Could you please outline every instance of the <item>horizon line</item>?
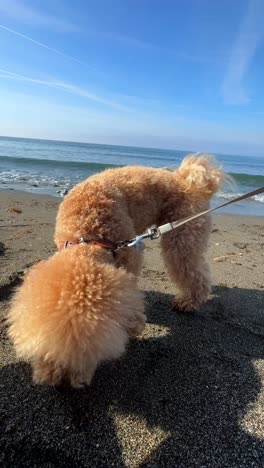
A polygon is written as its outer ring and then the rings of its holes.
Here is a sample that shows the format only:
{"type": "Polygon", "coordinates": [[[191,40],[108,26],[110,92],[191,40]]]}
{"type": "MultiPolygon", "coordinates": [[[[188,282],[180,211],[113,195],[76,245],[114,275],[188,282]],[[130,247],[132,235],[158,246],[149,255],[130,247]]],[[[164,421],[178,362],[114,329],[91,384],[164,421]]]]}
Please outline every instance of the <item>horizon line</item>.
{"type": "Polygon", "coordinates": [[[18,139],[53,142],[62,143],[68,143],[89,145],[102,146],[118,147],[131,148],[144,149],[166,151],[178,151],[183,152],[187,154],[192,154],[196,152],[203,154],[222,156],[249,157],[264,158],[264,151],[263,156],[255,155],[238,154],[228,153],[208,152],[204,151],[188,150],[184,149],[153,147],[149,146],[127,145],[114,144],[83,141],[65,140],[44,138],[28,137],[22,137],[7,135],[0,135],[0,139],[8,138],[11,139],[18,139]]]}

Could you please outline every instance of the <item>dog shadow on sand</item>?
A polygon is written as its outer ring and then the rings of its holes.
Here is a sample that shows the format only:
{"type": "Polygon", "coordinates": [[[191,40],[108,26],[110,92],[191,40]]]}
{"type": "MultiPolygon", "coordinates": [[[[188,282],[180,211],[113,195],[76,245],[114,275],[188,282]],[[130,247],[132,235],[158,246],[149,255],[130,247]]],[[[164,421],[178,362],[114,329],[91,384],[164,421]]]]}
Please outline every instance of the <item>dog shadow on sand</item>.
{"type": "Polygon", "coordinates": [[[20,363],[4,366],[0,372],[1,412],[0,462],[3,467],[35,466],[48,467],[187,467],[264,467],[264,440],[252,434],[243,426],[245,418],[249,427],[260,428],[260,424],[253,412],[261,391],[261,382],[253,362],[264,358],[264,291],[249,290],[215,287],[214,296],[202,310],[193,314],[180,314],[171,308],[172,296],[151,291],[145,293],[146,309],[149,324],[143,337],[132,342],[123,358],[119,361],[102,366],[97,372],[90,388],[80,391],[34,386],[31,382],[30,366],[20,363]],[[151,441],[141,430],[141,420],[154,433],[157,428],[165,435],[159,443],[151,445],[151,441]]]}

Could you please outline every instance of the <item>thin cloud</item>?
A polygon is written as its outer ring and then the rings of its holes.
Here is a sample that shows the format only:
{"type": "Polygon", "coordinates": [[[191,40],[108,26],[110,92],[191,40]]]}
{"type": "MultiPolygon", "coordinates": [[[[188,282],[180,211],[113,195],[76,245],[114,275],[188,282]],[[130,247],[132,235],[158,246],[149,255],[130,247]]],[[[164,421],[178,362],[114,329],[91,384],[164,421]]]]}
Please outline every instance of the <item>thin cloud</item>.
{"type": "Polygon", "coordinates": [[[247,92],[245,89],[243,81],[247,73],[251,62],[256,52],[264,37],[263,21],[264,11],[264,4],[263,0],[249,0],[248,8],[245,16],[242,22],[239,33],[232,47],[229,59],[227,72],[222,85],[223,96],[226,103],[231,104],[247,104],[250,100],[247,92]]]}
{"type": "Polygon", "coordinates": [[[68,92],[72,94],[77,95],[91,101],[107,106],[120,111],[128,112],[131,110],[129,108],[115,101],[98,95],[87,90],[66,82],[56,80],[52,81],[35,78],[30,77],[12,72],[4,69],[0,69],[0,79],[14,80],[21,81],[43,86],[60,90],[68,92]]]}
{"type": "MultiPolygon", "coordinates": [[[[125,45],[129,46],[143,49],[156,50],[160,50],[160,51],[164,50],[164,48],[152,43],[138,39],[133,37],[120,34],[116,33],[106,32],[102,32],[102,31],[98,33],[99,35],[111,40],[111,39],[125,45]]],[[[96,31],[92,32],[97,35],[96,31]]]]}
{"type": "Polygon", "coordinates": [[[1,24],[0,23],[0,28],[8,32],[33,43],[54,53],[68,59],[76,62],[83,65],[87,65],[86,63],[76,58],[57,49],[51,47],[30,37],[20,33],[17,31],[13,29],[7,27],[1,24]]]}
{"type": "Polygon", "coordinates": [[[95,37],[102,37],[108,40],[114,41],[119,43],[124,46],[129,47],[145,50],[150,52],[162,54],[166,53],[172,57],[186,62],[201,63],[215,63],[221,60],[213,56],[203,55],[199,55],[186,52],[178,51],[173,48],[142,40],[134,37],[116,33],[94,30],[90,28],[89,29],[86,33],[95,37]]]}
{"type": "Polygon", "coordinates": [[[60,14],[58,18],[43,12],[37,10],[25,3],[21,1],[13,0],[0,0],[0,11],[1,15],[34,27],[43,27],[54,30],[57,32],[75,32],[79,30],[77,27],[68,20],[61,17],[60,14]]]}

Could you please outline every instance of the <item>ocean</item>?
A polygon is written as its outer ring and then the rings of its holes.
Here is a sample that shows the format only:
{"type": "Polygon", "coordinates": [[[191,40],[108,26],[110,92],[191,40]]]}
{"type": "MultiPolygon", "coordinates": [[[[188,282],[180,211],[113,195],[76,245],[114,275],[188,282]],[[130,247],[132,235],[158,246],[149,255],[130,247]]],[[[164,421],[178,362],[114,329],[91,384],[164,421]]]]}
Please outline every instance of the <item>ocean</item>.
{"type": "MultiPolygon", "coordinates": [[[[129,165],[139,165],[157,167],[177,167],[183,158],[189,151],[171,150],[92,144],[18,138],[0,137],[0,189],[14,189],[36,193],[49,194],[55,196],[60,196],[74,185],[88,177],[107,168],[129,165]]],[[[264,185],[264,158],[251,156],[227,155],[214,154],[220,162],[225,171],[233,176],[237,185],[233,192],[229,188],[217,194],[212,203],[214,206],[235,197],[264,185]]],[[[260,194],[249,200],[241,202],[221,210],[228,213],[248,215],[264,215],[264,194],[260,194]]]]}

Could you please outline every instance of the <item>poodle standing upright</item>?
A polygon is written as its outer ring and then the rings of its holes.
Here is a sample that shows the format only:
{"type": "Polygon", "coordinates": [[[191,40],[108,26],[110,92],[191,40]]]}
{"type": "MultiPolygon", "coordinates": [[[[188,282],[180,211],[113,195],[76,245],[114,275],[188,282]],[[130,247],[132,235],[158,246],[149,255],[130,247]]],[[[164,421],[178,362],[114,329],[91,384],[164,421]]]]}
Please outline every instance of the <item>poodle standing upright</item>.
{"type": "MultiPolygon", "coordinates": [[[[208,209],[211,196],[219,189],[225,177],[221,169],[207,156],[198,157],[190,155],[184,159],[180,167],[174,171],[141,167],[127,167],[107,170],[90,178],[74,187],[60,205],[56,222],[55,241],[59,251],[47,260],[39,263],[33,267],[16,293],[9,314],[9,334],[16,347],[17,356],[32,363],[34,382],[57,385],[66,380],[75,388],[90,383],[95,370],[100,363],[121,356],[130,337],[138,335],[143,331],[145,324],[143,299],[136,283],[142,263],[142,254],[134,248],[115,249],[117,241],[130,239],[143,232],[153,224],[160,225],[208,209]]],[[[163,236],[161,243],[165,263],[177,290],[175,305],[178,309],[189,311],[197,308],[206,301],[211,288],[209,267],[205,257],[211,226],[210,216],[203,216],[163,236]]]]}

